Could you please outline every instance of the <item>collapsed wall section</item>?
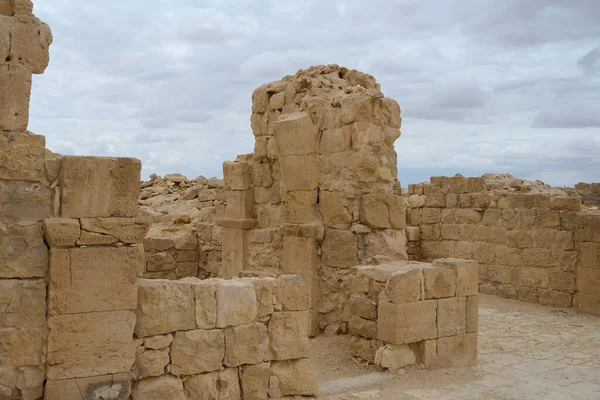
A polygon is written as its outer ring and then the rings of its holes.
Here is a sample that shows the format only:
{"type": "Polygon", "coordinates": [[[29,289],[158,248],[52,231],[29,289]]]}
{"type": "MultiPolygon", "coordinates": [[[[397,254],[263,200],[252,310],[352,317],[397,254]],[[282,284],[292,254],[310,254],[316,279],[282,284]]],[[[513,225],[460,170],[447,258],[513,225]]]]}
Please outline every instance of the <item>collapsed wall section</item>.
{"type": "MultiPolygon", "coordinates": [[[[594,213],[582,210],[581,198],[547,192],[529,193],[499,188],[486,178],[466,178],[458,175],[454,177],[432,177],[430,183],[410,185],[407,195],[407,236],[409,257],[416,260],[430,260],[443,257],[456,257],[477,260],[480,266],[480,291],[525,301],[560,307],[577,307],[581,297],[582,274],[592,270],[582,270],[583,252],[593,248],[593,234],[598,229],[594,213]]],[[[600,284],[600,279],[587,279],[586,293],[596,292],[600,284]]]]}
{"type": "Polygon", "coordinates": [[[400,109],[395,101],[384,97],[372,76],[334,65],[312,67],[258,88],[253,94],[251,125],[256,139],[254,153],[224,164],[226,196],[225,218],[221,220],[222,258],[222,276],[234,276],[254,270],[264,274],[293,273],[301,275],[311,289],[311,335],[330,321],[338,321],[346,299],[335,286],[341,276],[349,273],[349,268],[373,256],[384,256],[393,259],[406,259],[403,198],[398,195],[397,158],[393,143],[400,135],[400,109]]]}

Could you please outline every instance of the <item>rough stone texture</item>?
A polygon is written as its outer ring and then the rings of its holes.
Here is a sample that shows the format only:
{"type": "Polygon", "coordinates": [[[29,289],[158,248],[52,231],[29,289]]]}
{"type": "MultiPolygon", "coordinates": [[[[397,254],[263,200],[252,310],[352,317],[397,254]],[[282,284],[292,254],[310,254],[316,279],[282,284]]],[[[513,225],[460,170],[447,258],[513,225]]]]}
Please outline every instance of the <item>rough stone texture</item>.
{"type": "Polygon", "coordinates": [[[278,379],[279,384],[279,388],[284,396],[316,396],[318,391],[316,378],[313,371],[313,366],[309,359],[303,359],[288,361],[276,361],[271,364],[271,374],[278,379]]]}
{"type": "Polygon", "coordinates": [[[212,372],[210,373],[196,375],[185,379],[184,383],[185,393],[188,399],[209,400],[219,398],[219,372],[212,372]]]}
{"type": "MultiPolygon", "coordinates": [[[[73,400],[101,399],[110,400],[124,400],[130,397],[131,391],[131,383],[129,374],[124,373],[122,374],[116,374],[84,378],[61,380],[50,380],[46,382],[44,393],[44,400],[62,400],[66,399],[73,400]]],[[[146,397],[137,397],[140,398],[148,398],[146,397]]]]}
{"type": "Polygon", "coordinates": [[[392,344],[401,344],[418,342],[424,340],[437,338],[437,326],[436,321],[437,305],[437,301],[433,300],[428,300],[414,303],[398,304],[398,305],[386,302],[380,302],[378,309],[378,338],[392,344]]]}
{"type": "Polygon", "coordinates": [[[135,313],[128,311],[111,311],[80,314],[72,314],[51,316],[48,321],[49,332],[48,339],[48,352],[47,356],[48,368],[47,375],[48,379],[63,379],[103,375],[109,373],[117,373],[129,371],[135,360],[135,347],[132,339],[135,320],[135,313]]]}
{"type": "Polygon", "coordinates": [[[64,314],[135,309],[137,304],[136,278],[142,261],[136,248],[94,248],[52,249],[50,261],[49,306],[49,314],[64,314]]]}
{"type": "Polygon", "coordinates": [[[221,328],[253,322],[257,315],[257,308],[256,295],[253,287],[249,282],[234,280],[220,281],[216,286],[216,305],[217,309],[216,324],[217,328],[221,328]]]}
{"type": "Polygon", "coordinates": [[[61,192],[61,216],[68,218],[103,217],[136,217],[139,211],[137,202],[140,177],[141,164],[139,160],[130,158],[110,158],[65,156],[62,160],[62,167],[59,179],[59,184],[61,192]]]}
{"type": "Polygon", "coordinates": [[[191,284],[173,282],[165,280],[152,280],[140,279],[138,283],[138,304],[136,312],[137,318],[135,330],[136,336],[143,337],[163,334],[180,330],[190,330],[196,328],[194,296],[194,290],[191,284]]]}
{"type": "Polygon", "coordinates": [[[136,359],[133,374],[133,378],[137,380],[148,377],[160,376],[164,374],[165,368],[170,362],[169,353],[167,350],[146,350],[140,355],[136,357],[136,359]]]}
{"type": "Polygon", "coordinates": [[[163,400],[167,399],[174,400],[186,400],[183,383],[181,379],[167,375],[164,376],[149,378],[137,382],[133,388],[132,395],[133,400],[163,400]]]}
{"type": "Polygon", "coordinates": [[[190,375],[214,371],[221,369],[225,352],[225,344],[224,335],[222,330],[192,330],[190,331],[180,331],[176,333],[171,348],[171,363],[172,361],[171,373],[175,375],[190,375]],[[201,357],[197,356],[202,353],[201,357]]]}
{"type": "Polygon", "coordinates": [[[402,345],[398,346],[392,345],[386,345],[378,350],[375,356],[375,363],[383,368],[394,371],[416,363],[416,357],[412,349],[407,345],[402,345]]]}
{"type": "Polygon", "coordinates": [[[251,323],[225,329],[225,357],[223,363],[229,367],[235,367],[244,364],[258,364],[268,359],[269,337],[267,333],[267,327],[261,323],[251,323]]]}
{"type": "Polygon", "coordinates": [[[268,325],[269,339],[269,347],[272,360],[284,360],[301,358],[309,356],[309,344],[307,330],[307,319],[308,313],[304,311],[296,312],[277,312],[273,313],[268,325]]]}
{"type": "Polygon", "coordinates": [[[48,250],[44,242],[42,230],[39,223],[35,222],[22,222],[12,225],[5,226],[0,223],[0,278],[28,278],[43,277],[47,274],[48,268],[48,250]]]}
{"type": "Polygon", "coordinates": [[[245,400],[260,400],[267,399],[268,395],[268,387],[270,372],[270,363],[262,363],[260,364],[244,366],[241,370],[240,378],[242,397],[245,400]]]}

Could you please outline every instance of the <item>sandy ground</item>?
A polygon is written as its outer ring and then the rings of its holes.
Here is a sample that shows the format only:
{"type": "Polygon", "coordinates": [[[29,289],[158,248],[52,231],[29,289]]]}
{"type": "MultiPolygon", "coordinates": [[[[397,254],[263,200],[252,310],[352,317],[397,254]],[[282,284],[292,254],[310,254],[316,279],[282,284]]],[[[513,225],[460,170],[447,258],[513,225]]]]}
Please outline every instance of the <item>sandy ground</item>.
{"type": "Polygon", "coordinates": [[[413,366],[399,372],[384,372],[373,366],[364,366],[348,354],[349,336],[321,337],[312,340],[313,361],[317,370],[320,392],[319,399],[340,400],[512,400],[547,400],[570,399],[600,400],[600,317],[575,314],[573,309],[557,309],[480,294],[479,359],[478,365],[474,367],[429,371],[413,366]]]}

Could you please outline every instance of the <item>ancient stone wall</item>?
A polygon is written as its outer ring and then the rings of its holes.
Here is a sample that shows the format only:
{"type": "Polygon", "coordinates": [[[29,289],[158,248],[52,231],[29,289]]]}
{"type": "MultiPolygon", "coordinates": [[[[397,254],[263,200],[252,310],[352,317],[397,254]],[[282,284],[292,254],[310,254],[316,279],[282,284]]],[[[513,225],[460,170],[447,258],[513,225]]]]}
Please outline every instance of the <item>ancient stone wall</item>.
{"type": "Polygon", "coordinates": [[[407,195],[407,230],[408,252],[412,260],[430,260],[443,257],[455,257],[477,260],[480,266],[480,291],[525,301],[560,307],[578,307],[577,281],[583,237],[580,230],[595,225],[586,218],[590,211],[581,211],[582,206],[580,198],[549,192],[528,193],[526,189],[506,190],[483,178],[465,178],[458,175],[454,177],[432,177],[430,183],[410,185],[407,195]]]}
{"type": "Polygon", "coordinates": [[[307,327],[309,301],[307,286],[298,275],[282,275],[277,278],[217,279],[149,280],[141,279],[138,283],[138,304],[135,331],[138,346],[133,376],[135,382],[132,394],[134,400],[153,399],[166,399],[181,400],[198,398],[245,399],[265,399],[269,397],[317,395],[316,377],[310,360],[307,327]]]}
{"type": "Polygon", "coordinates": [[[397,102],[384,97],[372,76],[330,64],[303,70],[280,81],[261,86],[253,94],[251,125],[256,139],[254,153],[224,164],[226,199],[225,218],[221,219],[222,261],[221,276],[238,276],[243,270],[258,270],[265,273],[297,273],[309,284],[311,295],[311,335],[317,334],[320,324],[338,320],[344,308],[343,300],[330,283],[349,273],[349,268],[373,256],[386,256],[392,259],[406,259],[403,198],[396,195],[398,190],[396,156],[393,143],[400,135],[400,110],[397,102]]]}
{"type": "Polygon", "coordinates": [[[580,252],[580,264],[577,273],[578,307],[581,312],[587,313],[600,316],[600,212],[596,212],[580,214],[578,220],[578,230],[577,234],[580,252]]]}
{"type": "Polygon", "coordinates": [[[394,371],[419,362],[428,368],[441,368],[475,365],[477,358],[478,304],[478,266],[475,261],[452,259],[438,259],[431,264],[412,261],[403,261],[377,265],[368,265],[355,267],[356,279],[362,282],[362,292],[353,293],[348,304],[348,330],[353,336],[351,351],[354,356],[394,371]]]}

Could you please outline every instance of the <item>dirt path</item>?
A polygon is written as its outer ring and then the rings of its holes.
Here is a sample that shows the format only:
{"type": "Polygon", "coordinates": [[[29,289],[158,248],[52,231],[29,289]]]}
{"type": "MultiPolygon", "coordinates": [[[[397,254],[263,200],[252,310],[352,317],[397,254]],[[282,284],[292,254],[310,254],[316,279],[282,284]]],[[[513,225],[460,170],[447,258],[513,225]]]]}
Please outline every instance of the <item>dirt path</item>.
{"type": "Polygon", "coordinates": [[[423,370],[415,365],[399,373],[384,372],[373,366],[363,366],[351,357],[348,350],[349,336],[340,336],[332,338],[320,337],[312,340],[313,359],[317,371],[321,394],[319,399],[340,400],[369,399],[376,400],[443,400],[596,400],[600,399],[600,318],[577,314],[571,309],[558,309],[504,299],[493,296],[480,295],[479,363],[476,367],[429,371],[423,370]]]}

